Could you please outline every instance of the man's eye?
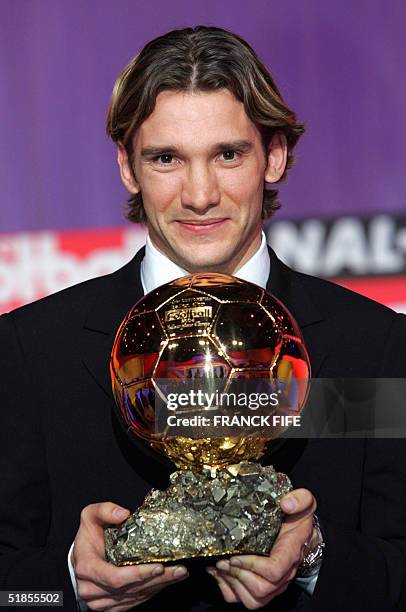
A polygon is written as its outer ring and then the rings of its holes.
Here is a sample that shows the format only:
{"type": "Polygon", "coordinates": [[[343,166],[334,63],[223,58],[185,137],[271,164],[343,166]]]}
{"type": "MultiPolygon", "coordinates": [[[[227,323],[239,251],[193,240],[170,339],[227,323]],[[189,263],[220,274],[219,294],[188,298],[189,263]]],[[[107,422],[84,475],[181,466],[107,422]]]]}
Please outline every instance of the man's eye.
{"type": "Polygon", "coordinates": [[[225,161],[234,161],[237,159],[237,155],[238,155],[237,151],[231,150],[227,150],[229,151],[223,151],[222,155],[225,161]]]}
{"type": "Polygon", "coordinates": [[[173,155],[169,154],[162,154],[153,159],[158,162],[162,165],[170,165],[173,160],[173,155]]]}

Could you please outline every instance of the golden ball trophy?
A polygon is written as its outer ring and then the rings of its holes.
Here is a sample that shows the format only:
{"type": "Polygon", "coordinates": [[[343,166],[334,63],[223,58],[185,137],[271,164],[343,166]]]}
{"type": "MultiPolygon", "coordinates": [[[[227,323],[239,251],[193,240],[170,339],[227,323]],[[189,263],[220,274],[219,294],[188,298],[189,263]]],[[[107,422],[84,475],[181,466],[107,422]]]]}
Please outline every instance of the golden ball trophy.
{"type": "Polygon", "coordinates": [[[152,489],[138,509],[121,525],[105,528],[106,559],[117,566],[153,562],[176,562],[196,557],[218,557],[236,554],[269,554],[284,517],[278,501],[292,488],[288,476],[258,462],[275,439],[283,434],[291,422],[289,418],[300,415],[309,391],[310,367],[307,353],[299,327],[285,306],[275,297],[256,285],[229,275],[213,273],[200,273],[181,278],[157,288],[135,304],[121,323],[114,342],[110,364],[112,384],[119,419],[130,437],[135,437],[172,460],[178,470],[172,473],[167,490],[152,489]],[[275,401],[261,408],[267,425],[256,429],[245,425],[257,410],[239,398],[237,406],[220,406],[220,398],[236,398],[235,389],[260,389],[263,398],[272,397],[275,401]],[[177,429],[170,424],[194,423],[193,427],[177,429]],[[203,406],[184,398],[211,400],[203,406]],[[228,430],[214,425],[224,423],[238,423],[228,430]],[[180,400],[175,409],[168,401],[175,397],[180,400]]]}

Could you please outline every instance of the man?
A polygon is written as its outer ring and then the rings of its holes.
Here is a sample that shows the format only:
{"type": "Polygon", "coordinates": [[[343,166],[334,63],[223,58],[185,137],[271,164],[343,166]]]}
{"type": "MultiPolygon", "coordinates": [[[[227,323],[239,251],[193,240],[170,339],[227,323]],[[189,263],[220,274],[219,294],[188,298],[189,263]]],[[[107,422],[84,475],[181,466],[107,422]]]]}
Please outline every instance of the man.
{"type": "Polygon", "coordinates": [[[249,609],[290,610],[400,610],[405,603],[406,553],[406,484],[405,447],[402,441],[358,440],[289,441],[271,456],[273,465],[289,474],[296,488],[280,502],[287,517],[270,556],[242,555],[218,562],[207,574],[155,564],[116,568],[104,560],[103,526],[121,523],[152,486],[165,486],[168,470],[145,451],[131,446],[112,417],[113,400],[108,378],[108,361],[117,325],[135,301],[161,284],[193,271],[214,271],[230,273],[268,288],[283,300],[301,325],[315,377],[404,376],[405,317],[324,281],[296,273],[283,265],[265,243],[261,221],[277,208],[276,191],[264,191],[264,184],[282,181],[293,158],[291,153],[303,129],[284,103],[272,79],[251,48],[240,38],[221,29],[202,27],[171,32],[149,43],[117,79],[109,112],[108,132],[117,144],[121,177],[130,194],[129,219],[148,223],[148,245],[118,272],[77,286],[1,317],[3,390],[1,513],[0,517],[1,589],[64,589],[66,611],[75,607],[66,559],[68,555],[81,607],[97,610],[160,609],[197,610],[249,609]],[[313,519],[317,504],[323,535],[313,519]]]}

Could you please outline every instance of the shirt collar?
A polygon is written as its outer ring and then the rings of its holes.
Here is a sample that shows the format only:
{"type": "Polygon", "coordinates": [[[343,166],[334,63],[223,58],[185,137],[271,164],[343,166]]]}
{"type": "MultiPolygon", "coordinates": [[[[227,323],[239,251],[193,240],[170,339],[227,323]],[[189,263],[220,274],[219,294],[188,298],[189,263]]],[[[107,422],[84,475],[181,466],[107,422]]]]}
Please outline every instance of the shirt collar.
{"type": "MultiPolygon", "coordinates": [[[[147,234],[145,251],[145,255],[141,263],[140,273],[142,285],[145,295],[159,286],[183,276],[190,274],[180,267],[159,251],[153,244],[149,236],[147,234]]],[[[239,278],[256,284],[266,289],[266,287],[270,272],[270,259],[266,242],[265,234],[262,230],[261,237],[261,244],[258,250],[254,254],[234,275],[239,278]]]]}

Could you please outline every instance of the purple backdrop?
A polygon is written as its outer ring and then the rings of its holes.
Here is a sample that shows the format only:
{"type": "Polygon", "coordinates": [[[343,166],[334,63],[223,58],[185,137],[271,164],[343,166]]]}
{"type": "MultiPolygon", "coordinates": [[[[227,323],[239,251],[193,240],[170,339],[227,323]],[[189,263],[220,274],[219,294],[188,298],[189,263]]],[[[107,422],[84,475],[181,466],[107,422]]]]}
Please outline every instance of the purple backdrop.
{"type": "Polygon", "coordinates": [[[137,53],[146,41],[170,29],[203,23],[225,27],[239,33],[253,45],[270,68],[287,101],[307,125],[307,132],[298,148],[298,162],[281,191],[284,207],[279,216],[334,215],[343,213],[402,212],[406,190],[405,153],[406,63],[405,54],[406,4],[402,1],[360,0],[344,3],[340,0],[297,0],[288,2],[264,0],[214,2],[166,1],[55,0],[2,0],[0,7],[0,105],[1,125],[0,176],[2,199],[0,215],[0,232],[25,229],[70,228],[117,225],[122,222],[122,204],[125,194],[118,177],[114,148],[104,134],[105,113],[114,79],[123,66],[137,53]]]}

